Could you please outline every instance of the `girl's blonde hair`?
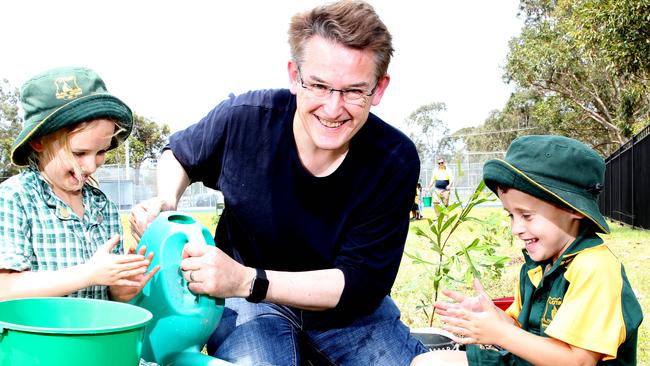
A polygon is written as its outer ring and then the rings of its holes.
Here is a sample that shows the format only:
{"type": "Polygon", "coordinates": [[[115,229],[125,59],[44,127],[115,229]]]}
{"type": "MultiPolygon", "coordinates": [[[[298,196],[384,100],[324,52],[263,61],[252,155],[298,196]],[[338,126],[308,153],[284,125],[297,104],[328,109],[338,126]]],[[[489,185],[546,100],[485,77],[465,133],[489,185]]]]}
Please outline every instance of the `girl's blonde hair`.
{"type": "MultiPolygon", "coordinates": [[[[76,175],[81,176],[82,170],[74,156],[69,141],[75,135],[87,129],[93,121],[86,121],[71,126],[65,127],[50,134],[41,137],[42,152],[36,152],[33,148],[28,158],[31,165],[38,167],[42,171],[40,163],[44,161],[55,160],[56,164],[63,165],[66,161],[71,165],[76,175]],[[56,160],[58,155],[59,160],[56,160]]],[[[111,119],[105,119],[115,124],[115,130],[111,136],[113,138],[123,131],[119,123],[111,119]]],[[[91,175],[88,182],[94,186],[98,186],[98,182],[91,175]]],[[[82,189],[84,182],[81,180],[77,189],[82,189]]],[[[44,178],[49,181],[48,177],[44,178]]]]}

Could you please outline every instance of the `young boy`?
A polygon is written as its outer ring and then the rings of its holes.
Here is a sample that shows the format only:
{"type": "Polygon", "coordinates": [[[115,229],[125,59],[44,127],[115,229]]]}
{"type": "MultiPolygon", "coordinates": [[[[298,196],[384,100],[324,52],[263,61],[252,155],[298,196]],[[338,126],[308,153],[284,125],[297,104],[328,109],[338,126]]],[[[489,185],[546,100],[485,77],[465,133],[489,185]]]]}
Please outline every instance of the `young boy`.
{"type": "Polygon", "coordinates": [[[622,265],[598,236],[598,232],[609,233],[609,228],[598,208],[597,197],[601,189],[605,169],[603,159],[583,143],[562,136],[525,136],[512,141],[504,160],[492,159],[484,164],[484,179],[488,187],[498,195],[511,220],[512,232],[523,241],[525,262],[521,269],[514,302],[504,313],[490,302],[478,284],[479,296],[471,298],[452,292],[447,292],[457,303],[437,303],[445,329],[459,336],[458,342],[468,344],[466,352],[432,352],[417,356],[412,365],[623,365],[635,365],[638,328],[643,318],[641,308],[631,288],[622,265]]]}

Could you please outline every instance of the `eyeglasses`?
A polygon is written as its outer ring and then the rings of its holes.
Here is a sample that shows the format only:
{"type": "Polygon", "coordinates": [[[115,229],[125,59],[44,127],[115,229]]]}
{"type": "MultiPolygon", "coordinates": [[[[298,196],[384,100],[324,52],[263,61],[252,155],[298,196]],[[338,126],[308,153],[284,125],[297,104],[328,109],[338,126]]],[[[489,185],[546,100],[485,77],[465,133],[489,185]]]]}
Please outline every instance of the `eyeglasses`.
{"type": "Polygon", "coordinates": [[[305,83],[301,73],[301,68],[298,66],[298,76],[301,86],[311,94],[314,98],[323,98],[327,97],[336,91],[340,93],[346,103],[357,104],[364,101],[366,97],[373,96],[378,86],[378,82],[371,91],[369,91],[357,88],[341,89],[331,88],[330,86],[320,83],[305,83]]]}

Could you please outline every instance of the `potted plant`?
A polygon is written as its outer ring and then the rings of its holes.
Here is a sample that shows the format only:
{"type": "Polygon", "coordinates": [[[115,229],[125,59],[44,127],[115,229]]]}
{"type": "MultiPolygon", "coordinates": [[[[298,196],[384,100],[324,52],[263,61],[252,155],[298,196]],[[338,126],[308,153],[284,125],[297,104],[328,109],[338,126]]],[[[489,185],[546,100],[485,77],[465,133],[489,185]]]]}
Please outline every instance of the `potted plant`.
{"type": "Polygon", "coordinates": [[[436,219],[427,219],[426,227],[415,226],[411,229],[417,236],[424,239],[430,252],[427,256],[417,252],[413,253],[405,252],[406,256],[412,259],[415,264],[421,265],[426,269],[425,276],[431,287],[422,291],[425,295],[417,309],[422,310],[430,327],[414,329],[411,332],[425,343],[432,339],[434,343],[429,344],[430,349],[447,349],[450,344],[439,344],[447,337],[436,328],[432,328],[435,311],[434,304],[438,299],[440,288],[453,283],[471,283],[473,278],[481,278],[483,274],[491,274],[498,277],[510,257],[496,255],[496,247],[500,244],[495,231],[484,230],[482,235],[476,237],[468,243],[456,237],[457,230],[472,221],[488,227],[494,223],[471,216],[472,210],[478,205],[495,199],[490,191],[485,190],[485,184],[481,182],[466,202],[462,202],[458,194],[454,192],[456,202],[446,207],[442,205],[436,205],[436,219]]]}

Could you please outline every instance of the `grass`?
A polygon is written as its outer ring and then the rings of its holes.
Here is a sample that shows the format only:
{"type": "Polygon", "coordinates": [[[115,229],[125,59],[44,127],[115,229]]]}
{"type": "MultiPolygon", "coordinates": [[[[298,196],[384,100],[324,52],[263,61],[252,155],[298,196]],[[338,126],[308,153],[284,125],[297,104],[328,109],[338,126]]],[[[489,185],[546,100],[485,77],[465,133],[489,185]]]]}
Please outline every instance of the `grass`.
{"type": "MultiPolygon", "coordinates": [[[[650,308],[650,271],[645,270],[650,259],[650,232],[622,226],[615,223],[609,222],[611,233],[602,236],[612,251],[624,264],[628,278],[638,297],[645,315],[650,308]]],[[[409,326],[415,328],[429,326],[422,311],[417,309],[421,299],[429,293],[431,286],[423,275],[425,268],[420,265],[412,264],[410,259],[404,255],[396,281],[393,287],[392,296],[402,312],[402,319],[409,326]]],[[[501,278],[493,280],[482,280],[487,292],[493,298],[512,295],[522,261],[521,248],[518,242],[509,243],[508,239],[498,250],[498,254],[508,255],[512,258],[501,278]]],[[[640,327],[637,360],[640,365],[650,364],[650,328],[645,321],[640,327]]],[[[428,250],[425,242],[410,231],[406,243],[406,251],[426,253],[428,250]]],[[[198,212],[190,214],[213,233],[215,226],[215,214],[210,212],[198,212]]],[[[503,229],[507,230],[508,226],[505,215],[500,208],[478,208],[473,212],[474,216],[485,218],[491,215],[500,215],[504,218],[503,229]]],[[[460,239],[470,241],[479,234],[477,226],[470,225],[458,233],[460,239]]],[[[135,245],[134,241],[130,234],[127,215],[123,215],[122,220],[125,232],[125,245],[135,245]]],[[[457,284],[452,287],[470,294],[473,290],[462,284],[457,284]]],[[[426,220],[413,221],[411,225],[426,226],[426,220]]],[[[433,209],[427,208],[424,212],[425,217],[433,217],[433,209]]]]}

